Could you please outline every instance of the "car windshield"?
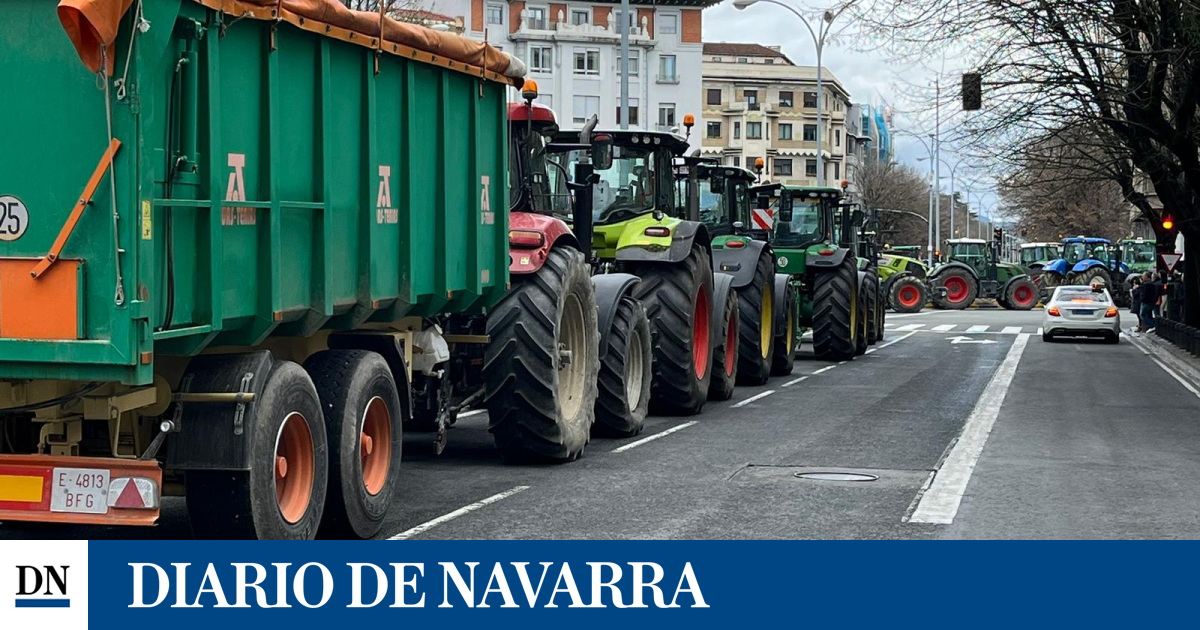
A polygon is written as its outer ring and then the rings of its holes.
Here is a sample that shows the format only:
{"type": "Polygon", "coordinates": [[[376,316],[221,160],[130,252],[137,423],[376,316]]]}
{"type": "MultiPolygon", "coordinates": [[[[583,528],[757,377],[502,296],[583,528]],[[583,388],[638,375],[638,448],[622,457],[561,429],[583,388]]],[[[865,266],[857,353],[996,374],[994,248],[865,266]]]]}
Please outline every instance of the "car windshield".
{"type": "Polygon", "coordinates": [[[1150,242],[1144,243],[1128,243],[1124,244],[1123,258],[1125,262],[1132,263],[1154,263],[1156,259],[1156,248],[1154,243],[1150,242]]]}
{"type": "Polygon", "coordinates": [[[952,244],[952,257],[956,259],[967,259],[982,258],[985,254],[984,245],[979,243],[959,243],[957,244],[952,244]]]}
{"type": "Polygon", "coordinates": [[[1042,261],[1047,261],[1057,257],[1057,251],[1049,247],[1040,246],[1036,247],[1025,248],[1021,250],[1021,262],[1026,265],[1042,261]]]}
{"type": "Polygon", "coordinates": [[[1096,292],[1086,287],[1078,288],[1065,288],[1059,289],[1054,298],[1053,302],[1068,304],[1107,304],[1109,301],[1104,291],[1096,292]]]}
{"type": "Polygon", "coordinates": [[[774,228],[774,244],[779,247],[800,247],[821,239],[823,233],[822,226],[822,213],[819,201],[793,199],[792,221],[788,222],[780,221],[779,202],[779,197],[772,197],[770,208],[775,219],[774,228]]]}
{"type": "Polygon", "coordinates": [[[729,205],[726,201],[725,194],[730,192],[729,187],[721,188],[722,193],[713,192],[713,178],[724,178],[718,174],[714,174],[698,181],[698,198],[700,218],[703,223],[710,226],[719,227],[727,225],[731,222],[729,214],[729,205]]]}

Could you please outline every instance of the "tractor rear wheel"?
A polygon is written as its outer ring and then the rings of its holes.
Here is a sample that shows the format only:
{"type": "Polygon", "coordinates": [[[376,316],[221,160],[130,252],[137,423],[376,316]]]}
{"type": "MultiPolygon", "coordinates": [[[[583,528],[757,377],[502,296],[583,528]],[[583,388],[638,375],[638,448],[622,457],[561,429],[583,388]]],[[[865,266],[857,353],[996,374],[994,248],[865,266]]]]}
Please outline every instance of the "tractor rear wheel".
{"type": "Polygon", "coordinates": [[[652,361],[650,324],[641,303],[631,297],[625,297],[619,302],[607,340],[607,350],[600,363],[599,389],[592,435],[607,437],[628,437],[641,433],[649,406],[652,361]]]}
{"type": "Polygon", "coordinates": [[[1037,286],[1029,278],[1021,278],[1010,283],[1005,294],[1002,298],[1001,304],[1004,308],[1012,310],[1032,310],[1039,300],[1039,292],[1037,286]]]}
{"type": "Polygon", "coordinates": [[[944,271],[936,276],[935,283],[939,284],[946,289],[944,296],[939,295],[934,297],[934,301],[940,308],[958,310],[968,308],[976,299],[978,289],[974,278],[966,270],[959,268],[952,268],[944,271]]]}
{"type": "Polygon", "coordinates": [[[859,293],[857,289],[857,271],[852,259],[835,268],[816,272],[813,278],[813,350],[816,358],[826,360],[850,360],[855,354],[860,316],[859,293]]]}
{"type": "Polygon", "coordinates": [[[514,278],[512,288],[492,311],[487,320],[488,343],[482,368],[490,430],[504,458],[510,461],[568,461],[577,458],[587,444],[594,419],[599,363],[596,301],[588,265],[579,251],[569,248],[553,248],[541,269],[527,277],[514,278]]]}
{"type": "Polygon", "coordinates": [[[725,282],[728,286],[722,291],[719,281],[716,294],[725,298],[713,306],[714,343],[712,365],[713,373],[709,391],[709,400],[729,400],[733,395],[737,377],[739,343],[738,338],[739,312],[739,302],[736,296],[737,291],[732,287],[732,278],[727,276],[725,282]]]}
{"type": "Polygon", "coordinates": [[[713,275],[709,253],[697,243],[686,259],[678,263],[649,263],[641,266],[635,271],[643,280],[634,288],[634,294],[645,306],[654,335],[650,413],[666,415],[693,415],[700,412],[707,399],[712,375],[711,315],[713,290],[713,275]]]}
{"type": "Polygon", "coordinates": [[[892,282],[890,288],[890,302],[894,311],[900,313],[913,313],[918,312],[928,303],[928,294],[925,284],[919,279],[913,276],[904,276],[892,282]]]}
{"type": "Polygon", "coordinates": [[[1073,284],[1084,286],[1089,286],[1097,279],[1102,280],[1105,287],[1112,291],[1113,287],[1111,275],[1108,270],[1100,266],[1094,266],[1075,276],[1073,284]]]}
{"type": "Polygon", "coordinates": [[[776,297],[773,293],[773,281],[774,269],[770,255],[761,255],[758,260],[753,278],[749,284],[738,288],[739,315],[738,384],[756,386],[765,384],[770,376],[772,358],[774,354],[774,314],[776,297]]]}
{"type": "Polygon", "coordinates": [[[795,295],[793,285],[788,282],[786,293],[782,296],[783,302],[776,305],[777,320],[776,325],[777,330],[773,341],[774,349],[771,364],[771,376],[787,376],[793,372],[796,349],[795,343],[796,331],[795,295]]]}

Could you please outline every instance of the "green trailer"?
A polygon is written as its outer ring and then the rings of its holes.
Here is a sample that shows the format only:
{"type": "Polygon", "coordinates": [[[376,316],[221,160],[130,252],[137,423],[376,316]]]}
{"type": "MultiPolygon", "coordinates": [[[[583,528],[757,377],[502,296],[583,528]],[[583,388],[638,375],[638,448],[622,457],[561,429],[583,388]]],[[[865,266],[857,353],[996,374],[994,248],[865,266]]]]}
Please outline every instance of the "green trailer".
{"type": "Polygon", "coordinates": [[[318,532],[370,536],[377,531],[396,492],[403,422],[412,416],[410,379],[459,369],[449,353],[486,336],[447,333],[449,316],[481,319],[508,289],[505,91],[521,66],[489,47],[373,15],[328,8],[329,22],[288,9],[308,3],[135,0],[75,0],[36,0],[9,0],[0,9],[0,78],[10,88],[0,111],[0,200],[20,227],[0,240],[0,519],[111,525],[153,525],[164,494],[185,495],[197,536],[309,538],[318,532]]]}

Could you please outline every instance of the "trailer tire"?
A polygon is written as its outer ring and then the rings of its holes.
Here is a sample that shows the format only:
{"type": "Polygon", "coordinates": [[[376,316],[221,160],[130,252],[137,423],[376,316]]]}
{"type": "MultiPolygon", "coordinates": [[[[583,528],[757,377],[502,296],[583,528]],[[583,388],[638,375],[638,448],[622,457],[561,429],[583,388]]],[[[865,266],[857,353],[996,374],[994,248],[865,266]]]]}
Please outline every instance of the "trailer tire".
{"type": "Polygon", "coordinates": [[[770,256],[761,255],[758,260],[752,282],[738,289],[739,315],[738,384],[756,386],[763,385],[769,380],[774,349],[774,305],[776,297],[773,293],[774,267],[770,256]]]}
{"type": "Polygon", "coordinates": [[[387,361],[379,354],[363,350],[326,350],[313,355],[305,363],[304,367],[314,381],[324,414],[328,439],[330,466],[326,508],[320,531],[321,537],[344,538],[352,536],[365,539],[373,537],[381,527],[393,500],[401,462],[403,410],[394,378],[387,361]]]}
{"type": "Polygon", "coordinates": [[[651,327],[642,304],[631,297],[624,297],[620,301],[608,335],[607,352],[601,360],[598,381],[599,391],[595,411],[595,422],[592,427],[592,435],[599,437],[630,437],[642,432],[649,405],[652,361],[651,327]]]}
{"type": "Polygon", "coordinates": [[[490,312],[487,323],[488,344],[482,369],[490,431],[504,459],[511,462],[557,462],[575,460],[588,442],[595,415],[599,342],[595,293],[590,277],[590,268],[579,251],[561,246],[551,250],[541,270],[514,281],[510,290],[490,312]]]}
{"type": "Polygon", "coordinates": [[[776,312],[778,316],[782,308],[782,317],[777,316],[776,331],[773,342],[774,350],[772,355],[771,376],[787,376],[793,372],[796,351],[795,338],[796,326],[795,297],[793,285],[789,282],[783,297],[782,306],[777,303],[776,312]]]}
{"type": "Polygon", "coordinates": [[[813,352],[817,359],[841,361],[852,359],[855,354],[859,325],[857,320],[861,317],[857,286],[857,272],[851,259],[835,268],[815,272],[813,279],[813,352]]]}
{"type": "Polygon", "coordinates": [[[713,290],[713,273],[708,252],[696,243],[687,258],[678,263],[651,263],[640,266],[635,273],[643,279],[634,289],[634,294],[645,306],[653,332],[653,361],[650,412],[662,415],[694,415],[701,411],[707,399],[712,373],[711,331],[710,327],[713,290]]]}
{"type": "Polygon", "coordinates": [[[328,469],[327,433],[318,394],[309,375],[298,364],[288,361],[275,361],[260,396],[254,400],[251,417],[244,421],[251,433],[248,441],[250,471],[188,470],[186,478],[186,500],[193,534],[198,538],[219,539],[246,538],[306,540],[316,537],[326,501],[328,469]]]}
{"type": "Polygon", "coordinates": [[[1032,280],[1025,278],[1020,278],[1010,283],[1002,297],[1001,305],[1006,309],[1027,311],[1033,309],[1039,301],[1039,290],[1032,280]]]}
{"type": "Polygon", "coordinates": [[[894,312],[901,313],[913,313],[921,311],[928,302],[928,292],[924,283],[919,279],[913,276],[904,276],[893,281],[890,286],[890,301],[894,312]]]}
{"type": "Polygon", "coordinates": [[[709,390],[709,399],[723,401],[732,398],[737,379],[739,340],[738,330],[740,321],[739,302],[736,289],[732,288],[732,276],[724,276],[715,282],[717,300],[714,304],[713,313],[713,334],[714,340],[712,364],[713,373],[709,390]]]}

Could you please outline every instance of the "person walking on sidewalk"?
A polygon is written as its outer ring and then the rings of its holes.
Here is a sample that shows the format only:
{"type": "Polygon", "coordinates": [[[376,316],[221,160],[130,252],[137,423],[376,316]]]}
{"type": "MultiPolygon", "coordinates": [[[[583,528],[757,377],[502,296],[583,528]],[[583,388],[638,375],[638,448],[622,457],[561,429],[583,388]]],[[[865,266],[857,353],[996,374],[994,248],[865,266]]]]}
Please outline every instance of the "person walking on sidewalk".
{"type": "Polygon", "coordinates": [[[1143,332],[1143,329],[1140,310],[1141,310],[1142,281],[1140,276],[1134,275],[1130,281],[1130,288],[1131,297],[1130,310],[1137,321],[1135,332],[1143,332]]]}
{"type": "Polygon", "coordinates": [[[1160,284],[1156,283],[1152,272],[1146,272],[1143,277],[1141,300],[1141,321],[1144,332],[1148,332],[1153,331],[1156,327],[1155,313],[1161,294],[1160,284]]]}

